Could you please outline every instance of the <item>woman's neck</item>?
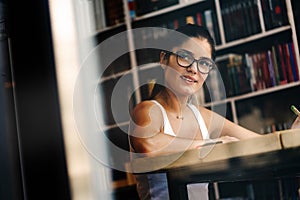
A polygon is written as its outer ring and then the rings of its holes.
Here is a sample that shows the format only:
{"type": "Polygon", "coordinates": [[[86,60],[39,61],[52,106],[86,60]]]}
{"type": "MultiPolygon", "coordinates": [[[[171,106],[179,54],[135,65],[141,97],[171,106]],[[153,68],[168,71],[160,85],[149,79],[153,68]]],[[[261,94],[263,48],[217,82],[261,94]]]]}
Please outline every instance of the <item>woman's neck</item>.
{"type": "Polygon", "coordinates": [[[157,100],[158,100],[163,104],[165,108],[172,112],[179,113],[181,113],[186,107],[188,100],[188,96],[181,96],[174,94],[171,90],[167,89],[165,90],[160,92],[157,96],[157,100]]]}

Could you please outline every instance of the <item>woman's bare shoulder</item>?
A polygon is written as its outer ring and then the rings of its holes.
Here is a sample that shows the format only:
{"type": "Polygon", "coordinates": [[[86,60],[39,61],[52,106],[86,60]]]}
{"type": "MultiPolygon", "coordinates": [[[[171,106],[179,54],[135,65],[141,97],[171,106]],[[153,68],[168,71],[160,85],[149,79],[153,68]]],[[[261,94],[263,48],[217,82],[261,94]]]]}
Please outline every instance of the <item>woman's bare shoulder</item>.
{"type": "Polygon", "coordinates": [[[156,113],[158,111],[157,107],[158,108],[154,102],[149,100],[145,100],[147,101],[143,101],[136,105],[133,111],[133,119],[136,123],[141,124],[142,124],[151,120],[151,115],[152,113],[156,113]]]}
{"type": "Polygon", "coordinates": [[[149,113],[149,111],[155,104],[155,103],[149,100],[145,100],[147,101],[143,101],[136,105],[133,111],[135,114],[144,113],[144,112],[149,113]]]}
{"type": "Polygon", "coordinates": [[[149,100],[146,100],[142,101],[135,106],[135,109],[143,109],[148,108],[154,105],[155,103],[153,101],[149,100]]]}
{"type": "Polygon", "coordinates": [[[207,108],[202,106],[198,106],[198,108],[201,114],[204,115],[202,114],[207,115],[211,115],[214,113],[209,109],[207,108]]]}

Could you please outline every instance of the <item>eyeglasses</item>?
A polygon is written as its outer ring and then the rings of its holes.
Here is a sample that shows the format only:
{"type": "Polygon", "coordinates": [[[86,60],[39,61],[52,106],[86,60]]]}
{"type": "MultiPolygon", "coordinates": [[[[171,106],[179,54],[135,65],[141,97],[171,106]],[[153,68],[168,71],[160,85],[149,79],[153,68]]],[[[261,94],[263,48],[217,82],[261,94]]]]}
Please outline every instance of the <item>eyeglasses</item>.
{"type": "Polygon", "coordinates": [[[197,69],[200,73],[204,74],[208,74],[216,65],[215,65],[214,61],[209,58],[205,57],[200,57],[198,60],[193,57],[189,52],[182,50],[180,50],[175,53],[171,52],[167,52],[167,54],[171,54],[176,56],[176,60],[178,65],[185,68],[189,68],[195,61],[197,64],[197,69]]]}

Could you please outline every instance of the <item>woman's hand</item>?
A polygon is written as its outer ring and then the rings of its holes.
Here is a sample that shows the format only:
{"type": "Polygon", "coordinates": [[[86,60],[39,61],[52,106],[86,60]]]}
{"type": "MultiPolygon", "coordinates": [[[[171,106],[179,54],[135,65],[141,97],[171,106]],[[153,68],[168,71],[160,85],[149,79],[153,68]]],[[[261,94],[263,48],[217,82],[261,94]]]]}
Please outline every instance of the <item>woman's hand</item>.
{"type": "Polygon", "coordinates": [[[300,128],[300,116],[298,116],[293,123],[291,127],[291,129],[295,129],[300,128]]]}

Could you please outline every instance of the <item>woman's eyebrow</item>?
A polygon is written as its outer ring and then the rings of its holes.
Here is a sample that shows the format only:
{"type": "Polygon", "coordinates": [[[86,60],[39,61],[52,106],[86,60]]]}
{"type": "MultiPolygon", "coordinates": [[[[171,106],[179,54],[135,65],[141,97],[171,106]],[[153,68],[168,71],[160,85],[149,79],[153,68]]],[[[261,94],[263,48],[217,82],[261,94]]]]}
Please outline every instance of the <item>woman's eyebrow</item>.
{"type": "Polygon", "coordinates": [[[194,56],[194,53],[185,49],[180,49],[180,51],[183,51],[190,54],[190,55],[194,56]]]}

